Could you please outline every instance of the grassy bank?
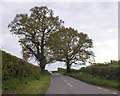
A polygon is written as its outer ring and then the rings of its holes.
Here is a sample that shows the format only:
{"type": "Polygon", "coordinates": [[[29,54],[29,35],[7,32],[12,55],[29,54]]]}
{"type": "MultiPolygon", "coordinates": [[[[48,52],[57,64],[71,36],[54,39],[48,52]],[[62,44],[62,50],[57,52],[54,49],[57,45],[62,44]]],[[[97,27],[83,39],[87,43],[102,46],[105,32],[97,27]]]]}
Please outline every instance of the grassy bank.
{"type": "Polygon", "coordinates": [[[5,85],[3,86],[7,86],[7,90],[3,90],[5,91],[2,93],[7,94],[45,94],[45,93],[47,90],[49,86],[50,82],[51,75],[50,77],[49,73],[48,75],[41,76],[40,78],[36,79],[32,77],[28,77],[23,79],[13,78],[10,79],[5,81],[4,83],[5,85]]]}
{"type": "MultiPolygon", "coordinates": [[[[37,94],[45,94],[45,93],[47,90],[49,86],[50,82],[51,75],[50,75],[46,70],[44,75],[42,75],[40,73],[40,69],[39,67],[25,61],[17,57],[5,52],[6,51],[0,51],[1,54],[2,52],[2,63],[1,62],[0,64],[2,64],[2,92],[4,94],[35,94],[33,95],[37,96],[37,94]]],[[[27,96],[25,95],[23,95],[25,96],[27,96]]],[[[27,95],[28,96],[30,95],[27,95]]]]}
{"type": "MultiPolygon", "coordinates": [[[[67,75],[82,81],[87,83],[96,85],[104,87],[113,89],[117,89],[118,91],[118,81],[111,80],[107,80],[107,79],[95,76],[89,75],[85,73],[80,72],[78,73],[68,73],[70,74],[66,73],[64,74],[67,75]]],[[[119,87],[119,89],[120,89],[120,88],[119,87]]]]}

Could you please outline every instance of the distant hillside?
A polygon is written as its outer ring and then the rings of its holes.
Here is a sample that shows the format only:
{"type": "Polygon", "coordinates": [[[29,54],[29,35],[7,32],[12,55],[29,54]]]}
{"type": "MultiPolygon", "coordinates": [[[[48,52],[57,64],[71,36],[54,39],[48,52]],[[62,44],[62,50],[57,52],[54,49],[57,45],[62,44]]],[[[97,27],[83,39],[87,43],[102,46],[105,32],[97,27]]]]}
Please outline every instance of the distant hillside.
{"type": "MultiPolygon", "coordinates": [[[[29,85],[26,85],[30,82],[37,80],[41,80],[40,79],[45,77],[41,76],[40,72],[40,68],[34,65],[24,61],[21,59],[17,57],[5,52],[6,51],[0,51],[2,54],[2,83],[3,93],[19,93],[19,91],[21,90],[20,94],[21,93],[23,92],[21,91],[27,90],[21,87],[25,86],[24,87],[29,85]]],[[[50,81],[48,80],[47,80],[48,82],[50,81]]],[[[46,90],[45,88],[44,90],[46,90]]],[[[47,85],[46,86],[47,88],[47,85]]]]}

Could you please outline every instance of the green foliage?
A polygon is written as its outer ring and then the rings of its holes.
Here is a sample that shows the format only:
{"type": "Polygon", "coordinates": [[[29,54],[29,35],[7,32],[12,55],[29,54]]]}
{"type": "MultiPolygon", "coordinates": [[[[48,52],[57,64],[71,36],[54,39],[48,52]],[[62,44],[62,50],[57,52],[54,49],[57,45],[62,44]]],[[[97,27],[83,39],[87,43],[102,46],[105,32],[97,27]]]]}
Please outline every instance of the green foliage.
{"type": "Polygon", "coordinates": [[[104,78],[100,78],[99,76],[92,76],[85,73],[79,72],[75,73],[68,73],[70,74],[66,73],[64,74],[67,75],[77,79],[85,82],[88,83],[96,85],[105,87],[114,89],[118,89],[116,90],[120,89],[118,85],[118,82],[117,82],[113,80],[108,80],[104,78]]]}
{"type": "Polygon", "coordinates": [[[50,84],[50,77],[52,77],[48,74],[44,75],[46,76],[40,76],[39,79],[40,80],[38,80],[33,77],[28,77],[21,79],[15,78],[11,78],[8,80],[4,81],[4,85],[7,87],[5,89],[4,87],[3,94],[40,94],[38,95],[42,94],[46,94],[45,93],[47,90],[50,84]]]}
{"type": "MultiPolygon", "coordinates": [[[[46,71],[45,75],[48,77],[43,76],[40,74],[40,70],[39,67],[38,67],[27,62],[22,60],[22,59],[16,57],[10,54],[5,52],[5,51],[0,51],[1,52],[2,52],[2,81],[3,81],[2,83],[3,93],[16,93],[25,91],[28,89],[24,89],[25,85],[26,87],[28,83],[30,86],[30,84],[35,82],[40,81],[39,83],[41,84],[41,82],[44,82],[42,81],[44,78],[45,82],[49,83],[49,81],[48,76],[50,79],[50,76],[47,71],[46,71]]],[[[43,90],[44,92],[47,89],[48,85],[47,86],[44,84],[43,84],[44,85],[39,87],[43,87],[46,86],[43,90]]],[[[33,87],[33,88],[38,84],[36,83],[35,83],[36,84],[35,86],[31,86],[30,88],[31,88],[33,87]]],[[[43,89],[38,89],[41,90],[43,89]]]]}
{"type": "MultiPolygon", "coordinates": [[[[58,73],[64,74],[65,72],[66,74],[66,69],[60,68],[58,68],[58,73]]],[[[69,72],[74,73],[81,72],[79,70],[71,69],[72,70],[69,72]]]]}
{"type": "Polygon", "coordinates": [[[31,75],[37,78],[40,74],[40,70],[39,67],[33,65],[25,61],[23,61],[23,60],[11,55],[12,54],[7,53],[4,51],[2,51],[2,76],[3,80],[6,80],[12,77],[24,78],[28,76],[32,76],[31,75]]]}
{"type": "Polygon", "coordinates": [[[47,39],[49,36],[51,34],[57,31],[63,26],[63,22],[58,16],[54,16],[53,11],[45,6],[38,7],[36,6],[30,9],[30,14],[17,14],[10,24],[7,26],[10,28],[10,32],[15,35],[18,36],[20,45],[21,45],[23,50],[22,51],[24,59],[26,60],[31,57],[35,59],[39,64],[42,72],[45,70],[45,65],[50,62],[51,62],[51,56],[49,54],[46,44],[47,39]]]}
{"type": "Polygon", "coordinates": [[[98,64],[100,63],[84,68],[83,67],[80,71],[88,74],[93,76],[97,76],[105,78],[109,80],[114,80],[118,81],[119,78],[120,80],[120,75],[119,74],[120,68],[118,66],[119,62],[118,64],[118,61],[112,61],[109,63],[102,63],[98,64]]]}
{"type": "Polygon", "coordinates": [[[38,80],[35,80],[31,82],[29,82],[25,85],[24,83],[23,87],[19,88],[19,92],[20,94],[22,90],[22,93],[27,94],[31,94],[29,93],[36,94],[45,94],[45,93],[47,90],[50,84],[50,80],[51,76],[49,74],[45,74],[47,75],[41,76],[42,77],[38,80]],[[22,89],[25,88],[25,90],[22,89]]]}
{"type": "Polygon", "coordinates": [[[66,71],[66,69],[60,68],[58,68],[58,73],[64,74],[66,71]]]}
{"type": "Polygon", "coordinates": [[[70,66],[71,68],[72,63],[77,63],[76,61],[84,62],[85,64],[86,60],[88,63],[89,61],[94,55],[92,51],[89,49],[93,47],[92,39],[89,38],[88,35],[82,32],[79,33],[78,31],[70,27],[71,28],[63,28],[59,30],[59,31],[52,34],[50,36],[48,40],[48,44],[51,51],[52,49],[52,54],[55,60],[63,61],[66,62],[67,70],[68,73],[70,70],[70,66]]]}
{"type": "MultiPolygon", "coordinates": [[[[79,70],[72,70],[71,73],[65,73],[64,71],[64,74],[75,78],[88,83],[100,86],[111,88],[116,89],[120,89],[120,86],[118,86],[120,78],[120,73],[119,75],[120,70],[119,63],[120,65],[120,61],[112,61],[109,63],[93,63],[95,64],[87,67],[84,67],[79,70]]],[[[65,69],[61,69],[63,73],[64,70],[65,69]]]]}

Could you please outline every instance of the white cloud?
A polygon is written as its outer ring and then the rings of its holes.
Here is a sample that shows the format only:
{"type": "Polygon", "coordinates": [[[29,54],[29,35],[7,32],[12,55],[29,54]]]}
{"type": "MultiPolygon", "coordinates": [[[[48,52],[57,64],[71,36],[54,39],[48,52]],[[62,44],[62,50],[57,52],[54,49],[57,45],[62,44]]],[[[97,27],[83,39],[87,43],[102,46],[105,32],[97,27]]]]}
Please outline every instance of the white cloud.
{"type": "Polygon", "coordinates": [[[60,68],[66,68],[65,64],[66,63],[62,62],[57,61],[57,62],[51,64],[47,64],[45,69],[47,69],[49,71],[57,71],[59,67],[60,68]]]}
{"type": "Polygon", "coordinates": [[[116,39],[112,40],[111,40],[103,42],[102,44],[96,43],[95,44],[94,52],[96,53],[95,56],[96,54],[95,60],[96,58],[96,62],[109,62],[111,60],[118,60],[118,40],[116,39]]]}

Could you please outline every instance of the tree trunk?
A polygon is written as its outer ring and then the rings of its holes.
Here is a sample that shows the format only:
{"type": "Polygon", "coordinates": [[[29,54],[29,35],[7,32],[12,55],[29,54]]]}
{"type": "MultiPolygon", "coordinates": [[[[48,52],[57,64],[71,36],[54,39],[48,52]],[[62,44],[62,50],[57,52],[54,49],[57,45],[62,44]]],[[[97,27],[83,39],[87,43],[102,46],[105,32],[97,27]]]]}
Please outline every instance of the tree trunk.
{"type": "Polygon", "coordinates": [[[40,73],[43,74],[45,73],[45,63],[42,57],[39,62],[40,62],[40,73]]]}
{"type": "Polygon", "coordinates": [[[66,63],[67,67],[67,71],[66,69],[67,73],[70,73],[70,68],[71,66],[68,60],[66,63]]]}
{"type": "Polygon", "coordinates": [[[44,75],[45,71],[45,67],[41,67],[41,71],[40,69],[42,75],[44,75]]]}
{"type": "Polygon", "coordinates": [[[40,62],[41,74],[44,74],[45,72],[45,68],[46,62],[45,61],[45,57],[44,55],[42,59],[40,59],[40,62]]]}
{"type": "Polygon", "coordinates": [[[45,37],[44,31],[43,31],[41,39],[41,50],[40,63],[41,70],[41,74],[44,74],[45,72],[45,62],[46,64],[45,59],[46,59],[44,55],[44,39],[45,41],[44,37],[45,37]]]}
{"type": "Polygon", "coordinates": [[[67,65],[67,73],[70,73],[70,67],[71,66],[67,65]]]}

